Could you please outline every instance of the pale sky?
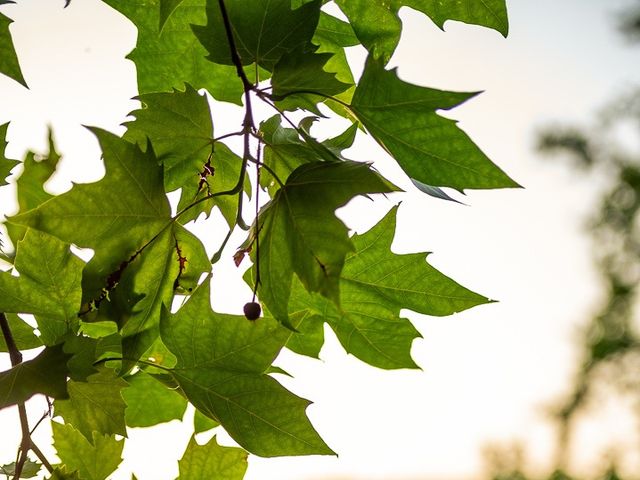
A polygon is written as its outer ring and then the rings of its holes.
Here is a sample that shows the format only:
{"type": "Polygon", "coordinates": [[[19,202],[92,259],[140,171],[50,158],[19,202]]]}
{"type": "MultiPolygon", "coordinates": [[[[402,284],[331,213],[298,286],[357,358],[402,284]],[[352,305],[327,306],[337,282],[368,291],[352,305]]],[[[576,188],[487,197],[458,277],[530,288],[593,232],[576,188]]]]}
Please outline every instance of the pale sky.
{"type": "MultiPolygon", "coordinates": [[[[500,301],[450,317],[437,318],[408,314],[425,339],[414,342],[413,355],[423,371],[380,371],[346,354],[331,334],[319,361],[284,353],[278,361],[295,379],[278,379],[296,393],[315,402],[307,411],[318,431],[340,457],[250,458],[248,480],[393,479],[478,479],[483,467],[482,448],[485,444],[518,441],[527,446],[531,465],[549,466],[554,445],[553,428],[545,421],[544,408],[566,391],[575,365],[577,328],[597,304],[601,294],[582,223],[601,184],[578,175],[558,161],[542,161],[533,150],[536,129],[551,122],[587,122],[610,98],[640,83],[640,49],[630,49],[614,31],[617,8],[628,3],[622,0],[508,0],[511,33],[507,39],[490,30],[448,22],[443,33],[422,15],[403,9],[404,35],[392,63],[406,82],[454,90],[484,90],[483,94],[446,115],[455,118],[488,155],[526,189],[468,192],[464,206],[432,199],[416,192],[403,196],[395,252],[431,251],[429,262],[469,288],[500,301]]],[[[0,78],[0,124],[10,120],[8,157],[20,158],[27,147],[43,151],[45,126],[52,123],[64,159],[51,190],[67,190],[70,180],[97,180],[103,173],[95,140],[80,125],[95,125],[122,133],[119,125],[137,104],[128,99],[136,94],[134,65],[122,58],[133,46],[135,31],[124,19],[97,0],[76,0],[64,11],[62,0],[18,0],[19,5],[1,7],[3,12],[17,20],[11,28],[31,92],[4,78],[0,78]]],[[[125,451],[126,465],[142,480],[167,480],[177,476],[177,464],[190,434],[174,422],[154,430],[132,432],[125,451]]],[[[617,404],[605,409],[608,415],[582,423],[577,459],[585,471],[602,461],[602,453],[622,438],[632,446],[634,431],[617,404]]],[[[353,159],[369,161],[403,187],[409,184],[373,142],[362,137],[348,153],[353,159]]],[[[19,439],[17,416],[12,409],[0,411],[0,462],[12,462],[19,439]]],[[[357,204],[347,207],[344,218],[352,229],[364,231],[397,201],[379,201],[374,215],[365,215],[357,204]]],[[[0,214],[13,212],[10,188],[0,189],[0,214]]],[[[231,269],[223,265],[216,270],[226,285],[238,285],[225,276],[231,269]]],[[[352,52],[356,71],[364,58],[361,51],[352,52]]],[[[47,445],[47,428],[38,430],[39,444],[47,445]]],[[[222,310],[235,308],[233,302],[213,305],[222,310]]],[[[231,291],[229,298],[246,297],[231,291]]],[[[637,457],[627,464],[638,467],[637,457]]]]}

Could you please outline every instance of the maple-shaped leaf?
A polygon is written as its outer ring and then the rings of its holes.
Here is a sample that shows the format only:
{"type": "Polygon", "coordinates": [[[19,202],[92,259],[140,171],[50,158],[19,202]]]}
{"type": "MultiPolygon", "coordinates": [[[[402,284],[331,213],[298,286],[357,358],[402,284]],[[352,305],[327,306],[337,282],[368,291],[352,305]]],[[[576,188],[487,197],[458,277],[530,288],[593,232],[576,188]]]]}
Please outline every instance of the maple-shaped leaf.
{"type": "Polygon", "coordinates": [[[60,415],[65,419],[65,423],[71,424],[88,440],[92,441],[94,432],[106,435],[118,434],[126,437],[125,418],[125,411],[126,405],[121,394],[121,390],[126,387],[127,383],[116,375],[114,371],[108,368],[102,367],[98,372],[88,377],[86,382],[69,380],[67,387],[68,399],[54,401],[54,415],[60,415]]]}
{"type": "Polygon", "coordinates": [[[141,371],[126,378],[128,385],[121,393],[127,405],[125,416],[127,427],[147,427],[172,420],[181,419],[187,406],[187,401],[178,391],[170,389],[147,373],[141,371]]]}
{"type": "Polygon", "coordinates": [[[67,362],[71,355],[64,353],[61,344],[51,347],[47,347],[35,358],[21,363],[6,371],[0,372],[0,409],[13,405],[24,402],[36,394],[42,394],[55,398],[68,398],[67,389],[67,377],[68,373],[67,362]]]}
{"type": "MultiPolygon", "coordinates": [[[[226,0],[225,5],[233,31],[237,51],[243,66],[255,63],[268,70],[272,70],[281,57],[299,46],[308,44],[312,37],[318,22],[321,0],[312,0],[292,10],[291,0],[254,0],[250,2],[243,0],[226,0]]],[[[209,52],[208,59],[218,64],[233,65],[226,31],[218,0],[207,0],[207,24],[203,26],[194,26],[193,29],[200,42],[209,52]]]]}
{"type": "Polygon", "coordinates": [[[55,421],[51,423],[55,448],[58,456],[67,468],[77,471],[83,480],[105,480],[118,466],[122,460],[122,452],[124,445],[124,440],[117,440],[114,435],[103,435],[93,431],[90,441],[70,424],[63,425],[55,421]]]}
{"type": "Polygon", "coordinates": [[[20,162],[16,160],[8,159],[4,156],[7,144],[6,139],[7,131],[9,123],[5,123],[7,124],[0,125],[0,187],[8,184],[5,179],[10,175],[12,169],[20,162]]]}
{"type": "Polygon", "coordinates": [[[195,292],[181,309],[173,315],[164,309],[161,320],[161,334],[164,342],[178,360],[171,373],[191,403],[204,414],[218,421],[237,443],[252,453],[266,457],[286,455],[326,454],[332,453],[313,428],[304,413],[309,402],[289,392],[275,380],[265,373],[286,341],[290,332],[267,318],[251,323],[243,316],[216,313],[211,310],[209,281],[205,281],[195,292]]]}
{"type": "Polygon", "coordinates": [[[136,145],[103,130],[93,128],[102,149],[106,172],[99,182],[76,185],[68,192],[53,198],[31,211],[11,218],[12,223],[28,226],[51,234],[67,242],[95,250],[95,254],[85,269],[83,280],[83,301],[93,300],[105,285],[107,277],[117,271],[122,262],[128,259],[167,226],[170,220],[170,207],[163,188],[163,171],[152,151],[142,152],[136,145]]]}
{"type": "Polygon", "coordinates": [[[77,315],[80,309],[82,292],[81,283],[84,262],[70,252],[69,245],[48,234],[29,229],[23,240],[18,243],[15,266],[21,276],[14,276],[9,272],[0,272],[0,312],[35,314],[42,341],[48,345],[54,345],[69,332],[75,331],[78,322],[77,315]]]}
{"type": "Polygon", "coordinates": [[[0,13],[0,45],[2,45],[3,50],[0,56],[0,73],[8,76],[28,88],[28,86],[23,76],[17,56],[15,51],[12,37],[9,28],[12,20],[0,13]]]}
{"type": "Polygon", "coordinates": [[[365,69],[352,101],[351,108],[377,142],[389,152],[410,177],[427,185],[452,187],[458,190],[471,189],[517,187],[515,183],[486,156],[453,121],[439,116],[435,111],[451,109],[477,94],[471,93],[448,92],[409,84],[399,79],[395,70],[388,71],[384,69],[383,63],[370,56],[366,63],[365,69]]]}
{"type": "Polygon", "coordinates": [[[184,91],[175,90],[171,93],[151,93],[136,97],[142,102],[142,108],[129,113],[136,119],[125,123],[127,130],[124,138],[135,142],[145,151],[149,140],[158,159],[164,166],[165,187],[168,192],[182,187],[192,196],[197,192],[199,177],[212,150],[213,125],[207,99],[187,84],[184,91]]]}
{"type": "Polygon", "coordinates": [[[368,164],[349,161],[339,162],[317,162],[304,164],[293,171],[285,183],[262,210],[258,218],[259,248],[252,248],[252,258],[255,263],[259,262],[260,274],[259,293],[262,300],[276,319],[286,324],[288,320],[287,309],[293,274],[298,276],[307,290],[320,293],[338,304],[339,300],[339,279],[345,257],[353,248],[347,228],[335,215],[335,211],[357,195],[373,193],[384,193],[394,191],[395,187],[378,175],[368,164]],[[259,250],[259,261],[255,256],[259,250]]]}
{"type": "Polygon", "coordinates": [[[207,20],[205,8],[206,0],[184,0],[180,2],[165,0],[105,0],[106,3],[126,16],[138,29],[136,48],[127,56],[135,63],[138,77],[138,89],[141,94],[182,89],[185,82],[197,89],[206,88],[217,100],[239,103],[243,90],[234,67],[212,63],[206,59],[207,51],[199,42],[191,29],[191,25],[204,25],[207,20]],[[162,30],[158,29],[162,22],[162,30]]]}
{"type": "Polygon", "coordinates": [[[297,99],[302,96],[303,102],[308,102],[314,105],[330,97],[340,94],[351,87],[352,83],[344,83],[336,78],[336,74],[326,70],[326,64],[333,57],[333,53],[314,53],[318,48],[314,46],[300,46],[282,57],[274,67],[271,83],[273,96],[279,106],[286,110],[292,110],[298,107],[297,99]]]}
{"type": "Polygon", "coordinates": [[[298,353],[318,352],[323,340],[319,333],[319,321],[328,322],[346,350],[367,363],[382,368],[416,368],[410,354],[412,341],[420,335],[408,320],[400,317],[400,309],[408,309],[419,313],[436,316],[446,316],[488,302],[487,298],[472,292],[439,272],[425,261],[425,253],[404,254],[400,255],[390,252],[395,230],[395,216],[397,208],[393,208],[378,224],[364,234],[351,237],[355,250],[347,255],[340,281],[341,309],[318,295],[311,295],[299,285],[294,285],[289,309],[293,312],[309,310],[314,314],[312,322],[303,322],[296,327],[302,334],[292,336],[287,346],[298,353]],[[307,332],[312,336],[307,340],[295,338],[306,336],[307,332]],[[297,342],[306,342],[301,349],[297,342]]]}
{"type": "MultiPolygon", "coordinates": [[[[23,162],[23,170],[15,182],[19,212],[20,214],[36,208],[48,200],[53,197],[44,189],[44,185],[51,177],[55,172],[61,158],[60,154],[56,150],[52,132],[49,128],[48,135],[48,145],[49,147],[47,155],[43,157],[32,152],[28,152],[23,162]]],[[[26,231],[26,227],[13,224],[7,224],[7,231],[14,245],[23,238],[26,231]]]]}
{"type": "MultiPolygon", "coordinates": [[[[36,348],[42,346],[42,342],[39,337],[35,335],[33,328],[16,314],[12,313],[4,313],[15,343],[19,350],[26,350],[36,348]]],[[[9,352],[5,341],[4,336],[0,335],[0,352],[9,352]]]]}
{"type": "Polygon", "coordinates": [[[300,137],[300,132],[305,133],[302,129],[285,128],[281,124],[281,115],[275,115],[260,124],[260,135],[264,144],[263,155],[263,162],[269,169],[262,169],[260,180],[262,187],[267,189],[272,196],[280,187],[280,183],[284,183],[295,169],[304,164],[325,160],[329,161],[346,160],[342,155],[342,150],[350,147],[355,137],[357,126],[353,125],[336,137],[320,142],[311,138],[307,133],[304,139],[300,137]]]}
{"type": "MultiPolygon", "coordinates": [[[[20,478],[32,478],[37,476],[42,466],[40,463],[31,461],[28,457],[23,465],[21,472],[20,478]]],[[[0,474],[4,475],[8,478],[15,478],[15,472],[16,462],[12,462],[12,463],[0,466],[0,474]]]]}
{"type": "Polygon", "coordinates": [[[405,6],[426,13],[441,29],[446,20],[455,20],[487,27],[497,30],[506,37],[508,33],[508,20],[505,0],[458,0],[450,2],[438,0],[335,0],[348,19],[361,43],[372,53],[374,57],[379,58],[386,64],[391,57],[399,41],[402,27],[398,12],[401,7],[405,6]]]}
{"type": "Polygon", "coordinates": [[[243,480],[247,467],[247,452],[240,448],[219,446],[215,436],[205,445],[199,445],[193,436],[191,439],[179,463],[180,480],[208,480],[212,479],[221,480],[243,480]]]}

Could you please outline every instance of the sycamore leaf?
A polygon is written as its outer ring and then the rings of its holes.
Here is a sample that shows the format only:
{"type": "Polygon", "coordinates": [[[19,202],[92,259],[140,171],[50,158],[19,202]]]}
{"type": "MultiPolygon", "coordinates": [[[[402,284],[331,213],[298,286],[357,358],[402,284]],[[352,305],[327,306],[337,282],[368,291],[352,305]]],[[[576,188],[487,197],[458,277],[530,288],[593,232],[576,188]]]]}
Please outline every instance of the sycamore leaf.
{"type": "MultiPolygon", "coordinates": [[[[42,346],[42,341],[34,333],[34,329],[16,314],[12,313],[5,313],[5,315],[15,343],[19,350],[26,350],[36,348],[42,346]]],[[[8,352],[8,350],[4,338],[4,336],[0,335],[0,352],[8,352]]]]}
{"type": "Polygon", "coordinates": [[[205,415],[198,410],[195,410],[194,415],[194,433],[196,434],[207,431],[219,426],[218,422],[205,415]]]}
{"type": "Polygon", "coordinates": [[[66,362],[71,356],[63,352],[61,344],[53,347],[46,347],[36,358],[21,363],[6,371],[0,373],[0,409],[13,405],[24,402],[36,394],[42,394],[55,398],[68,398],[66,381],[68,372],[66,362]]]}
{"type": "Polygon", "coordinates": [[[75,245],[95,249],[95,254],[85,269],[83,280],[83,301],[93,300],[105,285],[107,277],[117,271],[122,262],[128,259],[166,226],[170,220],[170,207],[164,191],[162,168],[151,151],[144,153],[137,146],[103,130],[92,129],[98,138],[102,149],[106,172],[104,178],[95,183],[75,185],[69,192],[53,198],[31,211],[11,218],[12,223],[28,226],[49,233],[75,245]]]}
{"type": "Polygon", "coordinates": [[[127,130],[124,138],[137,143],[143,151],[150,141],[155,154],[164,167],[164,183],[167,191],[172,191],[182,187],[191,196],[195,195],[198,186],[199,176],[212,150],[213,125],[207,99],[187,84],[184,91],[177,90],[171,93],[152,93],[137,97],[142,103],[142,108],[129,113],[135,117],[135,121],[126,122],[127,130]]]}
{"type": "Polygon", "coordinates": [[[508,34],[508,24],[505,0],[458,0],[450,2],[439,0],[335,0],[348,19],[361,43],[370,51],[375,58],[380,58],[385,65],[391,57],[399,41],[402,27],[398,12],[401,7],[406,6],[425,13],[441,28],[446,20],[457,20],[462,22],[484,26],[495,29],[505,36],[508,34]]]}
{"type": "Polygon", "coordinates": [[[334,56],[330,53],[314,53],[317,47],[300,46],[280,59],[274,68],[271,82],[274,99],[279,100],[278,105],[289,110],[294,109],[296,97],[304,96],[305,100],[314,104],[323,101],[327,96],[331,97],[347,90],[351,85],[338,80],[335,73],[331,73],[325,69],[328,61],[334,56]]]}
{"type": "MultiPolygon", "coordinates": [[[[408,320],[400,318],[400,309],[407,309],[424,314],[438,316],[449,315],[489,301],[488,299],[461,286],[426,263],[424,253],[396,255],[390,250],[394,235],[396,207],[375,226],[363,235],[355,235],[351,238],[356,250],[347,256],[340,281],[341,309],[318,295],[312,296],[299,285],[294,286],[290,307],[291,312],[309,309],[332,327],[345,349],[367,363],[382,368],[416,368],[409,351],[414,338],[421,336],[408,320]]],[[[310,332],[318,350],[318,326],[312,323],[310,332]]],[[[307,353],[299,350],[295,334],[287,345],[299,353],[307,353]]],[[[306,333],[306,327],[304,322],[297,327],[303,337],[306,333]]]]}
{"type": "Polygon", "coordinates": [[[12,22],[13,21],[1,13],[0,14],[0,43],[3,47],[2,55],[0,55],[0,73],[8,76],[28,88],[28,85],[23,77],[17,56],[14,47],[12,38],[9,27],[12,22]]]}
{"type": "Polygon", "coordinates": [[[47,477],[47,480],[81,480],[79,476],[77,471],[68,472],[65,466],[55,468],[50,477],[47,477]]]}
{"type": "Polygon", "coordinates": [[[184,0],[160,0],[160,13],[159,26],[159,30],[161,33],[169,17],[174,13],[177,8],[182,2],[184,0]]]}
{"type": "Polygon", "coordinates": [[[254,454],[262,456],[325,454],[332,453],[314,430],[305,414],[309,402],[294,395],[265,373],[286,341],[289,332],[272,320],[266,319],[250,322],[243,316],[214,313],[211,309],[209,283],[205,281],[195,292],[184,306],[174,315],[164,310],[161,319],[161,333],[164,343],[176,355],[178,362],[171,373],[191,403],[204,414],[218,421],[237,443],[254,454]]]}
{"type": "MultiPolygon", "coordinates": [[[[293,273],[298,276],[307,290],[320,293],[338,304],[339,300],[339,279],[346,254],[353,249],[346,226],[335,216],[335,211],[357,195],[372,193],[384,193],[394,191],[395,187],[378,175],[368,164],[349,161],[341,162],[317,162],[304,164],[292,172],[284,186],[277,191],[273,198],[261,211],[258,220],[260,251],[259,263],[260,273],[259,293],[261,298],[276,319],[286,324],[288,320],[287,309],[293,273]]],[[[256,261],[254,248],[252,258],[256,261]]]]}
{"type": "Polygon", "coordinates": [[[88,377],[86,382],[70,380],[68,384],[68,400],[56,400],[54,404],[55,415],[60,415],[64,418],[66,423],[73,425],[76,429],[82,433],[87,440],[92,440],[94,432],[106,435],[118,434],[126,437],[125,418],[125,404],[120,391],[127,386],[126,382],[117,376],[113,370],[103,367],[95,374],[88,377]]]}
{"type": "Polygon", "coordinates": [[[69,332],[75,331],[78,321],[77,317],[81,302],[81,281],[84,262],[70,252],[69,245],[48,234],[29,229],[23,240],[18,243],[15,266],[21,276],[17,277],[8,272],[0,272],[0,312],[35,314],[41,333],[41,340],[49,346],[56,343],[69,332]]]}
{"type": "Polygon", "coordinates": [[[165,0],[105,0],[106,3],[126,16],[138,29],[136,48],[129,54],[129,58],[135,63],[138,77],[138,89],[141,94],[182,89],[186,81],[196,89],[205,88],[218,100],[239,103],[242,92],[242,86],[233,67],[213,63],[206,60],[207,51],[200,44],[191,29],[191,25],[203,25],[207,21],[205,8],[206,0],[184,0],[180,2],[165,0]],[[161,32],[157,29],[166,15],[161,32]],[[173,7],[172,14],[166,14],[173,7]]]}
{"type": "Polygon", "coordinates": [[[122,460],[121,456],[124,445],[124,440],[117,440],[114,435],[102,435],[96,432],[92,432],[91,441],[70,424],[63,425],[56,422],[51,422],[54,440],[54,446],[60,459],[66,467],[77,471],[83,480],[105,480],[118,466],[122,460]]]}
{"type": "Polygon", "coordinates": [[[453,187],[458,190],[469,189],[514,187],[519,186],[486,157],[486,156],[453,121],[439,116],[435,110],[453,108],[476,94],[449,92],[422,87],[406,83],[398,78],[395,69],[387,72],[381,62],[370,56],[366,64],[364,72],[353,98],[351,108],[377,142],[390,153],[410,177],[428,185],[453,187]]]}
{"type": "Polygon", "coordinates": [[[125,416],[127,427],[147,427],[172,420],[181,419],[187,406],[187,401],[178,391],[170,389],[147,373],[141,371],[125,379],[129,385],[121,392],[127,406],[125,416]]]}
{"type": "MultiPolygon", "coordinates": [[[[225,4],[233,31],[236,47],[243,65],[256,64],[270,71],[281,57],[299,46],[308,44],[312,37],[318,22],[321,0],[315,0],[308,2],[292,11],[290,0],[254,0],[250,2],[243,0],[227,0],[225,4]]],[[[193,30],[200,41],[209,53],[208,59],[219,64],[232,65],[229,44],[218,0],[207,0],[207,24],[203,26],[194,26],[193,30]]]]}
{"type": "Polygon", "coordinates": [[[219,446],[215,436],[206,444],[201,446],[196,441],[194,437],[192,437],[179,463],[180,480],[243,480],[247,467],[247,452],[239,448],[219,446]]]}
{"type": "MultiPolygon", "coordinates": [[[[20,478],[32,478],[37,476],[42,466],[39,462],[34,462],[27,458],[22,468],[20,478]]],[[[12,461],[12,463],[0,466],[0,474],[4,475],[8,478],[14,478],[15,474],[16,463],[12,461]]]]}
{"type": "MultiPolygon", "coordinates": [[[[23,162],[23,171],[16,180],[17,200],[20,214],[36,208],[51,198],[51,194],[44,190],[44,185],[55,172],[61,157],[56,150],[51,129],[48,133],[49,150],[45,158],[41,158],[32,152],[28,152],[23,162]]],[[[13,224],[7,224],[7,231],[14,245],[23,238],[26,231],[25,227],[13,224]]]]}
{"type": "Polygon", "coordinates": [[[5,139],[7,134],[8,124],[8,123],[0,125],[0,187],[8,184],[5,179],[10,175],[12,169],[20,162],[15,160],[7,159],[4,155],[7,143],[5,139]]]}

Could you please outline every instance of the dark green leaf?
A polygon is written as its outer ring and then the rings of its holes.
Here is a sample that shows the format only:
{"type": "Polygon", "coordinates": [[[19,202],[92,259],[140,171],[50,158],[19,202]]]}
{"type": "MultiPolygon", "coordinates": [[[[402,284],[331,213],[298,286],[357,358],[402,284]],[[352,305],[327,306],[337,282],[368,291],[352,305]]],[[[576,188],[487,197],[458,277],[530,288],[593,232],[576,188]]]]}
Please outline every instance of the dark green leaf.
{"type": "MultiPolygon", "coordinates": [[[[31,478],[36,477],[42,466],[40,463],[34,462],[27,458],[22,468],[20,478],[31,478]]],[[[0,474],[6,475],[8,479],[9,478],[13,478],[15,475],[15,471],[16,463],[12,462],[11,464],[0,466],[0,474]]]]}
{"type": "Polygon", "coordinates": [[[35,315],[41,332],[41,340],[48,345],[53,345],[70,331],[75,331],[78,322],[77,315],[80,308],[81,294],[81,277],[84,263],[69,250],[69,245],[45,233],[32,230],[28,230],[23,240],[18,243],[15,265],[20,277],[13,276],[8,272],[0,272],[0,311],[15,313],[30,313],[35,315]]]}
{"type": "Polygon", "coordinates": [[[205,445],[198,445],[194,437],[192,437],[182,458],[179,463],[180,480],[243,480],[247,467],[247,452],[239,448],[227,447],[223,447],[218,444],[215,436],[205,445]]]}
{"type": "Polygon", "coordinates": [[[68,469],[77,470],[83,480],[105,480],[118,466],[122,460],[121,456],[125,440],[116,440],[115,435],[103,435],[93,432],[91,441],[87,440],[84,435],[69,424],[62,425],[56,422],[51,422],[55,446],[58,456],[68,469]]]}
{"type": "Polygon", "coordinates": [[[338,304],[339,300],[338,282],[346,254],[353,249],[346,226],[335,216],[335,210],[359,194],[392,192],[395,188],[376,173],[367,163],[346,162],[321,162],[309,163],[297,168],[289,177],[286,183],[275,195],[272,201],[262,209],[258,220],[260,239],[260,297],[274,316],[284,324],[288,321],[287,308],[293,273],[298,276],[307,290],[320,293],[338,304]]]}
{"type": "MultiPolygon", "coordinates": [[[[397,255],[390,250],[394,234],[396,208],[365,234],[351,237],[356,250],[347,256],[341,277],[341,310],[319,295],[311,296],[298,284],[294,286],[290,307],[291,312],[309,309],[332,327],[345,349],[367,363],[382,368],[415,368],[410,352],[412,342],[419,334],[407,319],[400,318],[400,309],[408,309],[424,314],[438,316],[449,315],[489,301],[485,298],[461,286],[426,263],[424,253],[397,255]]],[[[303,338],[299,339],[294,334],[288,344],[292,350],[305,354],[305,350],[299,348],[296,342],[304,341],[307,326],[303,323],[297,327],[303,338]]],[[[311,324],[308,349],[318,348],[322,345],[316,324],[311,324]]]]}
{"type": "Polygon", "coordinates": [[[23,77],[17,56],[15,51],[11,34],[9,28],[12,21],[0,12],[0,43],[3,47],[3,51],[0,57],[0,73],[8,76],[28,88],[27,84],[23,77]]]}
{"type": "Polygon", "coordinates": [[[175,91],[171,93],[154,93],[142,95],[138,97],[143,107],[130,113],[136,119],[126,123],[127,131],[124,138],[136,142],[144,151],[149,140],[155,154],[164,167],[164,181],[167,192],[183,187],[183,193],[192,197],[196,194],[199,182],[199,175],[212,151],[213,125],[207,99],[187,84],[184,91],[175,91]]]}
{"type": "Polygon", "coordinates": [[[177,7],[181,4],[183,0],[160,0],[160,15],[159,30],[161,33],[169,17],[173,14],[177,7]]]}
{"type": "Polygon", "coordinates": [[[454,2],[443,2],[439,0],[335,0],[348,18],[357,36],[363,45],[372,53],[375,58],[380,58],[385,65],[391,57],[399,41],[402,27],[398,13],[401,7],[406,6],[425,13],[441,28],[446,20],[456,20],[472,24],[476,24],[499,30],[505,37],[508,32],[508,24],[505,0],[458,0],[454,2]]]}
{"type": "Polygon", "coordinates": [[[289,332],[272,320],[262,318],[252,323],[243,316],[219,314],[212,311],[210,305],[209,281],[198,288],[186,304],[174,316],[163,310],[161,322],[162,339],[179,360],[172,374],[188,398],[198,410],[218,421],[237,442],[252,453],[263,456],[322,454],[332,453],[320,438],[306,418],[305,410],[309,402],[292,394],[265,373],[287,339],[289,332]]]}
{"type": "Polygon", "coordinates": [[[55,398],[68,398],[66,381],[68,372],[66,363],[70,356],[62,351],[62,345],[51,347],[46,347],[38,356],[33,359],[19,364],[7,371],[0,372],[0,409],[26,401],[32,396],[39,393],[55,398]]]}
{"type": "Polygon", "coordinates": [[[66,423],[73,425],[76,429],[82,433],[87,440],[93,439],[93,432],[106,435],[118,434],[126,437],[125,418],[125,404],[120,391],[128,384],[116,375],[113,370],[103,367],[95,374],[88,377],[86,383],[72,380],[68,381],[68,400],[57,400],[54,404],[56,415],[60,415],[64,418],[66,423]]]}
{"type": "Polygon", "coordinates": [[[177,419],[181,419],[184,414],[187,405],[187,401],[178,391],[170,389],[150,375],[141,371],[125,379],[129,385],[121,392],[127,406],[125,414],[127,427],[147,427],[177,419]]]}
{"type": "Polygon", "coordinates": [[[81,480],[79,476],[77,471],[68,472],[65,466],[55,468],[50,477],[47,477],[47,480],[81,480]]]}
{"type": "MultiPolygon", "coordinates": [[[[255,63],[270,71],[281,57],[299,46],[308,44],[312,37],[318,22],[321,2],[317,0],[311,1],[292,11],[290,0],[254,0],[250,2],[243,0],[226,0],[225,4],[233,30],[237,50],[243,65],[250,65],[255,63]]],[[[207,0],[207,24],[203,26],[194,26],[193,29],[200,42],[209,52],[208,59],[219,64],[232,65],[229,44],[218,0],[207,0]]]]}
{"type": "Polygon", "coordinates": [[[205,0],[183,0],[166,19],[161,33],[158,28],[162,17],[175,1],[159,0],[105,0],[107,4],[124,14],[138,28],[137,45],[129,57],[135,63],[138,76],[138,89],[141,94],[166,91],[184,88],[184,83],[188,83],[197,89],[206,88],[217,100],[239,103],[242,92],[242,84],[238,78],[234,68],[209,62],[205,57],[208,53],[200,44],[191,29],[191,25],[202,25],[206,23],[205,0]]]}
{"type": "Polygon", "coordinates": [[[196,434],[207,431],[219,426],[218,422],[205,415],[198,410],[196,410],[194,414],[194,433],[196,434]]]}
{"type": "Polygon", "coordinates": [[[170,207],[164,192],[162,170],[152,152],[143,153],[137,146],[103,130],[93,128],[102,148],[106,171],[104,178],[97,183],[76,185],[68,192],[51,199],[36,209],[10,219],[13,223],[29,226],[52,234],[65,241],[96,250],[95,254],[85,269],[83,280],[83,301],[94,299],[106,283],[107,277],[117,271],[122,262],[128,259],[167,225],[170,218],[170,207]]]}
{"type": "MultiPolygon", "coordinates": [[[[21,350],[26,350],[36,348],[42,346],[42,341],[34,333],[34,329],[16,314],[12,313],[5,313],[12,335],[18,349],[21,350]]],[[[0,352],[8,352],[7,347],[3,335],[0,335],[0,352]]]]}
{"type": "Polygon", "coordinates": [[[515,187],[519,186],[486,157],[486,156],[453,121],[437,115],[436,110],[440,109],[447,110],[461,104],[476,94],[449,92],[422,87],[406,83],[398,78],[395,70],[387,71],[381,62],[369,57],[363,75],[354,95],[351,108],[377,142],[390,153],[410,177],[428,185],[453,187],[460,191],[467,189],[515,187]]]}
{"type": "Polygon", "coordinates": [[[15,160],[7,159],[4,155],[7,143],[5,139],[7,134],[8,124],[8,123],[0,125],[0,187],[8,184],[5,179],[10,175],[11,170],[20,162],[15,160]]]}

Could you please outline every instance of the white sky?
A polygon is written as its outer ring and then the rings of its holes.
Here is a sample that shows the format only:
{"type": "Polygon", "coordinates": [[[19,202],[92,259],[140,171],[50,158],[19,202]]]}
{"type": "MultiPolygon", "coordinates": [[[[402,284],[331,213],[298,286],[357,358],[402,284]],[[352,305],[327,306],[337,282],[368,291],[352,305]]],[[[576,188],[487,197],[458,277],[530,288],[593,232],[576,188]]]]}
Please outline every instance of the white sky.
{"type": "MultiPolygon", "coordinates": [[[[493,31],[449,22],[443,34],[423,15],[402,11],[405,33],[392,62],[406,81],[453,90],[486,90],[481,96],[448,114],[504,169],[527,189],[468,193],[467,207],[407,193],[399,215],[400,234],[394,245],[397,252],[432,251],[429,262],[463,284],[500,302],[443,319],[410,314],[425,339],[414,342],[413,354],[422,371],[380,371],[346,355],[331,334],[319,362],[290,354],[282,356],[280,364],[296,378],[282,383],[315,403],[307,411],[317,429],[340,458],[312,457],[250,460],[248,480],[290,480],[338,478],[385,479],[397,478],[476,479],[483,467],[482,445],[520,441],[529,447],[531,464],[548,467],[554,443],[553,430],[544,420],[544,407],[568,388],[576,353],[573,342],[578,325],[599,302],[598,281],[589,256],[589,243],[581,231],[582,220],[594,201],[598,185],[556,162],[537,159],[532,149],[536,128],[556,121],[585,123],[606,100],[640,82],[640,49],[629,49],[614,31],[616,7],[629,3],[622,0],[508,0],[511,27],[508,40],[493,31]]],[[[98,179],[103,173],[95,140],[79,124],[95,125],[121,132],[118,126],[136,104],[128,99],[136,94],[134,66],[121,58],[133,45],[135,31],[126,21],[96,0],[76,0],[64,11],[62,0],[21,0],[1,10],[16,20],[11,28],[31,92],[0,77],[0,124],[10,120],[8,157],[20,158],[27,147],[43,151],[46,125],[53,124],[59,149],[65,156],[60,173],[49,187],[67,190],[70,179],[98,179]]],[[[189,433],[173,423],[154,430],[133,432],[124,453],[140,480],[174,478],[189,433]]],[[[578,458],[585,471],[602,461],[601,450],[614,446],[616,435],[632,443],[630,422],[614,413],[616,404],[605,419],[583,423],[578,458]]],[[[374,161],[377,167],[405,187],[408,182],[372,142],[362,138],[349,153],[353,159],[374,161]]],[[[12,462],[19,437],[17,415],[11,409],[0,412],[0,462],[12,462]]],[[[348,222],[355,230],[363,231],[386,212],[392,202],[380,202],[374,218],[351,206],[348,222]]],[[[12,213],[11,191],[0,188],[0,213],[12,213]]],[[[47,444],[45,428],[39,429],[40,444],[47,444]]],[[[362,54],[354,51],[354,62],[362,62],[362,54]]],[[[228,283],[224,265],[218,274],[228,283]]],[[[217,308],[234,309],[234,302],[217,308]]]]}

